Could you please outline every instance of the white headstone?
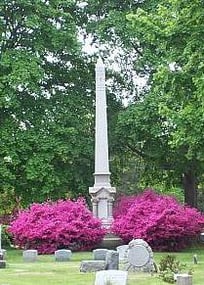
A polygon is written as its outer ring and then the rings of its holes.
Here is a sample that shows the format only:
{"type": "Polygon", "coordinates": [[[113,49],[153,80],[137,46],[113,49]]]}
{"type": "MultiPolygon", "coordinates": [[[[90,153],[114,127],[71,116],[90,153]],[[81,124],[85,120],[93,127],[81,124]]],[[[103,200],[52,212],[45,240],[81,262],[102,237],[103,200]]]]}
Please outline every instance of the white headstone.
{"type": "Polygon", "coordinates": [[[129,244],[128,256],[128,260],[129,266],[128,264],[128,269],[132,269],[131,268],[136,270],[139,269],[145,271],[153,271],[154,267],[153,257],[153,253],[151,249],[147,243],[144,240],[140,239],[133,239],[129,244]]]}
{"type": "Polygon", "coordinates": [[[100,249],[96,249],[92,251],[93,253],[93,259],[96,260],[104,260],[106,259],[106,255],[108,251],[108,249],[106,249],[100,248],[102,249],[98,248],[100,249]]]}
{"type": "Polygon", "coordinates": [[[127,259],[127,257],[129,246],[127,245],[120,245],[122,246],[118,246],[116,249],[119,254],[119,260],[121,261],[127,259]]]}
{"type": "Polygon", "coordinates": [[[33,262],[37,260],[38,252],[37,250],[27,250],[23,251],[23,260],[27,262],[33,262]]]}
{"type": "Polygon", "coordinates": [[[145,266],[148,262],[150,258],[150,256],[149,252],[146,247],[145,247],[141,245],[138,245],[130,249],[128,255],[128,259],[129,263],[136,267],[140,267],[145,266]]]}
{"type": "Polygon", "coordinates": [[[177,274],[177,276],[176,285],[192,285],[192,275],[186,274],[177,274]]]}
{"type": "Polygon", "coordinates": [[[62,249],[55,251],[55,260],[58,261],[66,261],[70,260],[72,255],[72,251],[70,250],[65,249],[62,249]]]}
{"type": "Polygon", "coordinates": [[[126,285],[127,283],[128,272],[127,271],[117,270],[102,270],[104,271],[100,271],[96,272],[96,274],[95,285],[105,285],[109,284],[114,285],[126,285]]]}

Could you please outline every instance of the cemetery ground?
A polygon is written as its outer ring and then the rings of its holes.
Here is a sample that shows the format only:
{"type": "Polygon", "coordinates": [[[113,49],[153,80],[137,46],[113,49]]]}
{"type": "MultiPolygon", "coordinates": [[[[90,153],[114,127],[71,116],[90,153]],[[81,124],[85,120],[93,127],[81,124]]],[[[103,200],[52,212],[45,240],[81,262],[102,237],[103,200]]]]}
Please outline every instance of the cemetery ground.
{"type": "MultiPolygon", "coordinates": [[[[81,260],[85,260],[92,259],[92,252],[74,252],[70,261],[64,262],[56,262],[53,255],[39,255],[37,261],[32,263],[24,262],[22,256],[22,250],[11,249],[7,249],[6,265],[5,269],[0,269],[0,285],[59,285],[57,284],[64,285],[94,285],[95,277],[96,272],[90,273],[83,273],[79,271],[80,264],[81,260]]],[[[193,271],[193,285],[204,285],[204,246],[195,248],[191,248],[182,252],[174,253],[154,252],[154,260],[158,266],[160,259],[169,254],[175,255],[179,261],[186,264],[188,269],[191,268],[193,271]],[[193,255],[197,254],[198,264],[193,264],[193,255]]],[[[138,284],[139,285],[163,285],[168,284],[159,279],[157,273],[152,275],[148,273],[128,272],[128,285],[138,284]]]]}

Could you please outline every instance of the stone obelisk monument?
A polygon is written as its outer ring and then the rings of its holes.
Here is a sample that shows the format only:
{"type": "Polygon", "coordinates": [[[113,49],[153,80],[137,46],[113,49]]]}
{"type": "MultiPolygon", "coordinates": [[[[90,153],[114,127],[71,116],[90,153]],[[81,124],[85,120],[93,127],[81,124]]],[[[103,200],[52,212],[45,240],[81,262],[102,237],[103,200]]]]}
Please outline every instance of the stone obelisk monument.
{"type": "Polygon", "coordinates": [[[99,58],[97,62],[95,71],[96,77],[96,98],[95,121],[95,163],[94,182],[94,186],[89,188],[89,192],[92,198],[92,207],[94,216],[100,218],[104,227],[109,228],[113,220],[112,211],[114,196],[117,190],[113,187],[111,187],[110,180],[109,162],[108,141],[107,118],[106,90],[105,87],[105,67],[101,58],[99,58]]]}

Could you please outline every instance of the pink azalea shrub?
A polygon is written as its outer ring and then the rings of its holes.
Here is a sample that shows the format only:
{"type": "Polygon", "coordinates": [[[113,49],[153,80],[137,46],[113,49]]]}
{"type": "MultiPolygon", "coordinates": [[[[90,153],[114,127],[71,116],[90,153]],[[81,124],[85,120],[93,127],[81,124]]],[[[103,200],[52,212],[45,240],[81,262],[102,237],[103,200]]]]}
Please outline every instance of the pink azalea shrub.
{"type": "Polygon", "coordinates": [[[148,242],[153,249],[160,250],[168,250],[166,251],[180,250],[188,246],[191,241],[194,240],[204,226],[204,217],[197,209],[188,207],[181,204],[173,197],[160,195],[151,190],[146,190],[145,192],[137,196],[131,198],[132,203],[127,209],[126,205],[128,204],[129,199],[125,197],[121,198],[119,203],[115,206],[120,210],[114,209],[115,219],[112,226],[112,231],[123,239],[126,243],[135,238],[141,238],[148,242]]]}
{"type": "Polygon", "coordinates": [[[127,212],[130,207],[134,202],[136,198],[136,196],[135,195],[127,196],[123,194],[116,199],[113,210],[113,217],[115,218],[121,215],[126,215],[127,212]]]}
{"type": "Polygon", "coordinates": [[[56,250],[62,248],[68,248],[74,250],[83,250],[92,248],[99,242],[101,241],[105,234],[105,230],[101,226],[100,220],[94,217],[87,207],[83,199],[78,199],[77,201],[67,200],[60,200],[56,202],[49,202],[41,204],[32,204],[28,209],[21,211],[16,219],[10,225],[9,231],[13,236],[15,244],[16,245],[22,248],[31,249],[37,249],[39,253],[44,254],[52,253],[56,250]]]}

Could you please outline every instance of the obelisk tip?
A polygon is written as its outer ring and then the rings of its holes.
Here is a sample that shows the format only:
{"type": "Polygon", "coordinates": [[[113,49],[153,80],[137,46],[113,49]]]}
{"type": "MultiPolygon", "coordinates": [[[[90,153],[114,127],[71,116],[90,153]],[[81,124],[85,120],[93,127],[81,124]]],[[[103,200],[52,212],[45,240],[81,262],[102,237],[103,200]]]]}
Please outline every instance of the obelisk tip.
{"type": "Polygon", "coordinates": [[[99,66],[103,66],[104,68],[104,64],[102,59],[99,55],[99,58],[98,58],[96,66],[98,67],[99,66]]]}

